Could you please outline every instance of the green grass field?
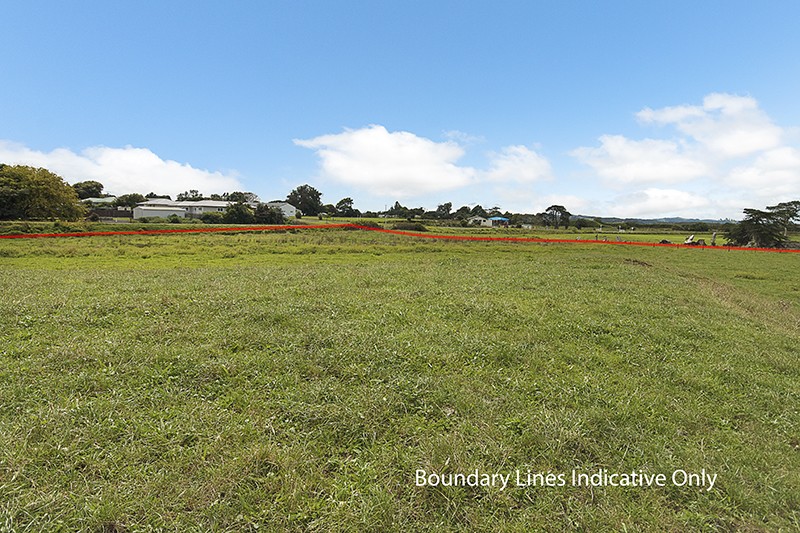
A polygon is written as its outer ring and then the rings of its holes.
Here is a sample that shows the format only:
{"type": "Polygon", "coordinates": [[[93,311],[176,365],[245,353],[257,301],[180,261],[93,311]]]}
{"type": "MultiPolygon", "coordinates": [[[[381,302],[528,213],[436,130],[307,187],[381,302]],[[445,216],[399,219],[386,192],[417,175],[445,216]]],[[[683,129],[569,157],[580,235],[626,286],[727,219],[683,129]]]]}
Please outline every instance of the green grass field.
{"type": "Polygon", "coordinates": [[[0,531],[447,531],[618,530],[787,531],[800,529],[800,256],[793,254],[613,246],[440,242],[360,231],[318,230],[280,233],[130,236],[0,241],[0,531]],[[432,473],[596,472],[666,474],[664,487],[561,486],[455,487],[415,486],[416,470],[432,473]],[[715,487],[678,486],[668,481],[675,470],[716,474],[715,487]]]}

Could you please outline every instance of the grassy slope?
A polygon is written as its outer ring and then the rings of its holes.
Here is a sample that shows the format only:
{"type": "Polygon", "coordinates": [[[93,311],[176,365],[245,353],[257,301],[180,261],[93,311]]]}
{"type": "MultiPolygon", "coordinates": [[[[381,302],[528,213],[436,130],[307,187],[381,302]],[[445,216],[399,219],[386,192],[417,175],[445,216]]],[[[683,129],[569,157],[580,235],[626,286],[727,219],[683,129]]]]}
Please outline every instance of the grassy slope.
{"type": "Polygon", "coordinates": [[[796,255],[597,246],[421,242],[394,236],[338,231],[330,233],[95,238],[0,242],[0,525],[22,530],[93,529],[104,527],[242,530],[255,525],[284,529],[518,529],[544,528],[769,529],[798,527],[800,500],[800,364],[800,290],[796,255]],[[415,469],[445,472],[598,469],[670,472],[677,468],[718,473],[717,487],[711,493],[688,487],[479,489],[414,487],[415,469]]]}

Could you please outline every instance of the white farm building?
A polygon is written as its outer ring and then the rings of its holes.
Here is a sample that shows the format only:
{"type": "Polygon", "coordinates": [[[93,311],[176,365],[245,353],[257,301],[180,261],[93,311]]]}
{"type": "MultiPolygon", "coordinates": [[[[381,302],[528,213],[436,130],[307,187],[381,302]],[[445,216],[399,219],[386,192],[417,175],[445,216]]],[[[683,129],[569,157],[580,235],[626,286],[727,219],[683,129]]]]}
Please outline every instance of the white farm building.
{"type": "Polygon", "coordinates": [[[139,219],[149,217],[161,217],[166,218],[172,215],[176,215],[182,218],[186,217],[186,209],[178,207],[160,206],[145,206],[139,205],[133,208],[133,219],[139,219]]]}
{"type": "Polygon", "coordinates": [[[266,205],[271,208],[276,208],[281,210],[283,214],[286,218],[296,217],[299,210],[295,207],[287,202],[277,201],[273,201],[271,202],[267,202],[266,205]]]}
{"type": "MultiPolygon", "coordinates": [[[[232,202],[215,200],[187,201],[176,201],[160,198],[154,198],[138,204],[133,211],[133,219],[139,219],[145,217],[168,217],[172,215],[176,215],[182,218],[198,218],[205,213],[216,212],[223,213],[232,202]]],[[[294,206],[285,202],[268,202],[267,206],[280,209],[287,218],[296,216],[298,211],[294,206]]],[[[250,204],[254,209],[258,204],[250,204]]]]}

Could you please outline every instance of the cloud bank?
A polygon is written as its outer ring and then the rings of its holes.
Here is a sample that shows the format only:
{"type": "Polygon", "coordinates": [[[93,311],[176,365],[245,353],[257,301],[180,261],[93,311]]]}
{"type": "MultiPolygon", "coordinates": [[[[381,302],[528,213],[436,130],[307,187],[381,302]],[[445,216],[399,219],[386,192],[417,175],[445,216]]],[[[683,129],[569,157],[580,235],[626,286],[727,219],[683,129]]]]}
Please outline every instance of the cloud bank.
{"type": "Polygon", "coordinates": [[[680,183],[709,174],[710,168],[706,162],[693,156],[679,143],[667,140],[645,139],[640,141],[632,140],[620,135],[604,135],[599,138],[601,144],[599,148],[581,148],[574,150],[572,154],[593,168],[599,176],[612,186],[642,183],[680,183]]]}
{"type": "Polygon", "coordinates": [[[347,129],[342,133],[325,135],[306,140],[294,139],[296,145],[315,150],[320,159],[323,176],[346,185],[356,187],[372,194],[402,199],[459,188],[469,184],[476,178],[476,172],[473,168],[460,166],[456,163],[464,154],[464,149],[454,141],[435,142],[408,132],[389,132],[381,125],[372,125],[365,128],[353,130],[347,129]]]}
{"type": "Polygon", "coordinates": [[[486,171],[462,165],[458,162],[465,154],[465,148],[453,139],[464,138],[448,132],[449,141],[437,142],[405,131],[391,132],[381,125],[371,125],[360,129],[347,129],[341,133],[324,135],[310,139],[294,139],[296,145],[314,150],[319,158],[322,177],[367,192],[371,195],[389,197],[393,199],[417,198],[436,193],[495,182],[520,183],[526,184],[549,178],[552,173],[549,161],[532,149],[521,145],[509,146],[489,155],[490,164],[486,171]]]}
{"type": "Polygon", "coordinates": [[[642,109],[634,117],[648,135],[638,139],[610,133],[599,136],[597,146],[583,146],[567,151],[568,158],[590,167],[593,176],[559,175],[550,160],[532,147],[514,144],[486,154],[484,169],[459,164],[469,147],[485,140],[456,131],[445,132],[446,141],[438,142],[405,131],[391,132],[379,124],[293,142],[297,145],[314,150],[320,160],[320,177],[373,196],[394,200],[412,198],[427,201],[438,194],[462,192],[474,202],[504,202],[507,209],[530,212],[538,209],[551,198],[569,198],[572,212],[629,217],[658,217],[665,216],[738,217],[745,206],[759,207],[800,197],[800,148],[789,143],[790,131],[775,124],[753,97],[714,92],[702,98],[702,103],[642,109]]]}
{"type": "Polygon", "coordinates": [[[91,180],[98,181],[104,185],[104,192],[117,195],[135,192],[144,194],[151,192],[174,195],[187,190],[196,189],[206,194],[223,192],[242,189],[242,185],[235,175],[212,172],[195,168],[190,165],[162,159],[148,149],[131,147],[113,148],[100,146],[88,148],[78,153],[62,148],[47,152],[36,151],[19,144],[0,140],[0,162],[48,168],[70,183],[91,180]]]}
{"type": "Polygon", "coordinates": [[[669,107],[658,110],[646,108],[638,113],[637,117],[641,122],[675,126],[680,132],[694,140],[711,153],[724,158],[741,157],[780,146],[783,133],[759,107],[757,101],[753,98],[720,93],[713,93],[705,97],[701,106],[687,106],[669,107]]]}
{"type": "Polygon", "coordinates": [[[604,135],[599,138],[599,146],[578,148],[569,152],[573,157],[593,169],[608,188],[631,191],[619,194],[606,206],[606,211],[617,216],[661,216],[668,214],[719,216],[739,216],[743,207],[762,207],[768,204],[800,198],[800,150],[788,142],[789,131],[775,124],[753,97],[713,92],[705,97],[701,105],[680,105],[656,109],[644,108],[635,115],[642,126],[666,129],[667,138],[631,139],[621,135],[604,135]]]}

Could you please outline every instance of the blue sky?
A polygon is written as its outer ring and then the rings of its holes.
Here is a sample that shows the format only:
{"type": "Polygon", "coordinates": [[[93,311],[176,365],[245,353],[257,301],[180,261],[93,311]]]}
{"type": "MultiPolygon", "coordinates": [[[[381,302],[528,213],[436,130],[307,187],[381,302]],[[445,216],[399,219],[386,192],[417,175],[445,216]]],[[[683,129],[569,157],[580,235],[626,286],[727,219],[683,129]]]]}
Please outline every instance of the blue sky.
{"type": "Polygon", "coordinates": [[[327,204],[352,196],[357,208],[377,210],[395,202],[432,209],[444,201],[532,213],[558,202],[574,213],[625,216],[740,217],[742,209],[800,198],[800,3],[793,1],[739,2],[537,1],[201,1],[73,2],[25,0],[3,4],[0,38],[0,162],[48,167],[71,183],[96,178],[113,194],[151,191],[173,195],[193,187],[207,193],[249,189],[267,200],[282,198],[293,188],[306,182],[320,189],[327,204]]]}

